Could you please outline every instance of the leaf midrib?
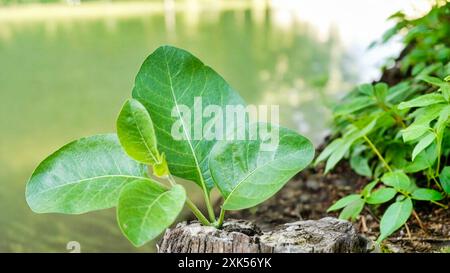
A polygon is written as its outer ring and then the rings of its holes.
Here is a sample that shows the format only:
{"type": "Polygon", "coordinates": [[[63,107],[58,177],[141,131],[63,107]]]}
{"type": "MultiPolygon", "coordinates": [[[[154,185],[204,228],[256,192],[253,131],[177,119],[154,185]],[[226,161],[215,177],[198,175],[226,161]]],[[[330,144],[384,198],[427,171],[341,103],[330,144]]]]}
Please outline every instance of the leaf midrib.
{"type": "Polygon", "coordinates": [[[145,213],[141,223],[139,227],[139,238],[141,238],[143,229],[144,227],[144,223],[146,223],[147,219],[149,216],[149,214],[155,204],[164,196],[172,192],[170,191],[172,190],[168,190],[162,193],[153,200],[149,205],[145,213]]]}
{"type": "MultiPolygon", "coordinates": [[[[201,185],[203,189],[205,192],[207,191],[203,176],[201,171],[199,168],[199,164],[196,153],[195,152],[192,145],[191,140],[188,136],[186,130],[186,126],[183,119],[181,118],[180,119],[183,126],[183,132],[189,145],[189,147],[192,153],[196,167],[196,170],[199,176],[201,185]]],[[[167,71],[171,93],[173,99],[177,110],[178,116],[181,117],[180,112],[178,105],[178,102],[176,98],[174,88],[173,90],[173,85],[170,68],[168,64],[167,55],[165,48],[164,50],[164,55],[165,63],[167,71]]]]}
{"type": "Polygon", "coordinates": [[[135,113],[132,108],[131,111],[131,113],[133,117],[133,119],[135,123],[141,139],[143,141],[146,148],[148,152],[154,161],[155,163],[159,163],[158,161],[153,154],[147,143],[147,142],[142,133],[138,122],[137,121],[135,115],[135,113]]]}
{"type": "MultiPolygon", "coordinates": [[[[272,161],[269,161],[260,166],[258,166],[242,179],[233,189],[229,194],[227,198],[225,199],[224,204],[225,205],[229,199],[233,194],[241,185],[244,181],[245,181],[251,176],[258,170],[265,167],[271,163],[274,163],[280,161],[278,160],[283,160],[293,155],[291,153],[290,155],[284,156],[272,161]]],[[[293,168],[292,170],[294,170],[293,168]]],[[[286,171],[287,173],[287,170],[286,171]]]]}

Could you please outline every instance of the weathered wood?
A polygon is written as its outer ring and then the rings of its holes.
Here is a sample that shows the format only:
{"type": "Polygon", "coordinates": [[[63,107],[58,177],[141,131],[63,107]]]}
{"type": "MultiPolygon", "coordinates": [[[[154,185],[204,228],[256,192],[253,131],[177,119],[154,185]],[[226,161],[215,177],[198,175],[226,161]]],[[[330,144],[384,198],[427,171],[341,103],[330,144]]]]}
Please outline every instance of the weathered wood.
{"type": "Polygon", "coordinates": [[[178,224],[175,228],[167,230],[162,239],[158,250],[162,253],[269,253],[274,252],[278,253],[333,252],[367,252],[371,243],[362,236],[358,235],[350,222],[328,217],[318,220],[300,221],[282,225],[269,232],[263,232],[251,222],[239,220],[230,220],[224,223],[223,229],[219,230],[213,227],[202,226],[197,222],[189,223],[185,222],[178,224]]]}

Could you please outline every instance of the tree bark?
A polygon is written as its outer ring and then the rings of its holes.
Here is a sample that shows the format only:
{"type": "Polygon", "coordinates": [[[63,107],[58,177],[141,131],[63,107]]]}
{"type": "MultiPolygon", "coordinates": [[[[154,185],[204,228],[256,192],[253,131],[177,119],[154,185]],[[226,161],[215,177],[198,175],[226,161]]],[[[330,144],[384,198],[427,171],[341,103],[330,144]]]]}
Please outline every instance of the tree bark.
{"type": "Polygon", "coordinates": [[[203,226],[197,222],[185,222],[178,224],[175,228],[166,230],[158,248],[159,253],[311,253],[320,252],[330,253],[369,252],[372,245],[369,240],[357,234],[354,228],[350,222],[328,217],[318,220],[299,221],[279,226],[270,231],[264,232],[251,222],[240,220],[229,220],[225,222],[223,228],[219,230],[213,227],[203,226]]]}

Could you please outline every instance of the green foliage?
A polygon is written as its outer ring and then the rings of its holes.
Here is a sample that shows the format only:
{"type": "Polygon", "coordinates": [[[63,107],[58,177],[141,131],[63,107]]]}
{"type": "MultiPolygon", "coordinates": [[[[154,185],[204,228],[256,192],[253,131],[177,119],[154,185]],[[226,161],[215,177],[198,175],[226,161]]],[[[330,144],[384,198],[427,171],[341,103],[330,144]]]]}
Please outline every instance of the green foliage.
{"type": "Polygon", "coordinates": [[[450,144],[450,128],[448,128],[450,108],[450,25],[446,23],[450,20],[450,2],[434,6],[427,15],[416,19],[408,19],[400,11],[389,18],[397,21],[396,25],[382,36],[381,43],[385,43],[395,36],[402,35],[405,49],[395,66],[400,68],[400,81],[360,85],[348,94],[334,109],[334,138],[316,159],[316,163],[326,161],[325,172],[329,172],[341,159],[348,159],[354,172],[375,180],[367,185],[359,194],[352,194],[336,202],[329,210],[342,209],[340,217],[347,219],[356,219],[361,209],[361,203],[378,206],[385,203],[390,204],[381,217],[379,243],[405,224],[418,201],[426,201],[445,208],[450,190],[450,166],[446,167],[450,144]]]}
{"type": "Polygon", "coordinates": [[[312,161],[314,154],[314,150],[307,139],[293,131],[285,128],[279,128],[274,125],[266,124],[253,124],[258,131],[263,126],[271,126],[270,130],[276,129],[279,133],[280,141],[276,148],[271,151],[267,151],[261,150],[261,140],[233,141],[227,141],[219,142],[214,148],[211,154],[210,167],[213,179],[225,200],[223,205],[223,209],[228,210],[237,210],[252,207],[262,202],[270,197],[283,187],[286,182],[297,173],[304,168],[312,161]]]}
{"type": "Polygon", "coordinates": [[[152,180],[147,180],[143,179],[127,184],[122,191],[117,206],[117,220],[122,231],[131,242],[136,246],[140,246],[159,235],[162,232],[176,220],[176,218],[183,208],[186,198],[186,193],[184,189],[181,185],[175,185],[169,189],[152,180]]]}
{"type": "MultiPolygon", "coordinates": [[[[214,106],[224,110],[226,106],[239,105],[244,108],[245,104],[238,94],[214,71],[188,52],[174,47],[165,46],[159,48],[146,59],[137,76],[131,99],[125,103],[117,119],[117,134],[100,135],[77,140],[63,147],[43,161],[37,168],[28,182],[26,190],[26,200],[33,211],[40,213],[52,212],[78,214],[101,209],[116,207],[118,224],[124,235],[136,246],[140,246],[156,237],[174,222],[186,204],[203,224],[220,228],[223,222],[225,211],[245,208],[257,205],[275,194],[286,182],[310,163],[314,156],[314,149],[310,141],[293,131],[270,124],[263,124],[278,133],[279,142],[267,149],[268,135],[263,135],[250,140],[209,140],[205,137],[195,138],[194,124],[190,123],[183,112],[198,107],[195,97],[203,98],[203,107],[214,106]],[[172,174],[195,183],[203,190],[209,220],[186,195],[185,189],[177,183],[172,174]],[[210,201],[210,192],[213,187],[218,188],[224,200],[220,215],[217,219],[210,201]],[[172,130],[174,123],[185,138],[176,139],[172,130]],[[153,171],[152,175],[165,179],[167,183],[156,182],[148,172],[149,165],[153,171]]],[[[246,119],[245,129],[253,128],[246,119]]],[[[256,124],[260,135],[262,124],[256,124]]],[[[205,125],[208,130],[213,125],[205,125]]],[[[206,118],[202,124],[208,124],[206,118]]]]}
{"type": "Polygon", "coordinates": [[[35,170],[26,187],[26,199],[32,210],[38,213],[49,213],[54,212],[59,213],[78,214],[90,211],[114,207],[117,203],[118,195],[122,187],[126,184],[146,176],[146,167],[128,157],[123,151],[116,136],[112,134],[98,135],[80,139],[66,145],[45,159],[35,170]]]}

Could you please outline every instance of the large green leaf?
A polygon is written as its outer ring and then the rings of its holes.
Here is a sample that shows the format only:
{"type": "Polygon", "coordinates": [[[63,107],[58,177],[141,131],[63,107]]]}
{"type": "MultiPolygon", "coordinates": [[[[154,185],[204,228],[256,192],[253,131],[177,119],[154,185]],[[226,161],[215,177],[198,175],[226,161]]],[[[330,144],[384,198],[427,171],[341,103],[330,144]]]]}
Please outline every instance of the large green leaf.
{"type": "Polygon", "coordinates": [[[377,242],[380,242],[386,238],[406,223],[412,212],[413,208],[412,200],[410,198],[406,198],[401,201],[398,201],[390,205],[385,212],[380,222],[380,236],[377,240],[377,242]]]}
{"type": "Polygon", "coordinates": [[[127,156],[120,145],[115,133],[105,135],[98,135],[77,140],[66,145],[45,159],[36,169],[27,184],[26,193],[26,200],[33,211],[40,213],[48,213],[52,212],[74,214],[113,207],[116,205],[121,188],[126,184],[147,175],[146,166],[138,163],[127,156]]]}
{"type": "Polygon", "coordinates": [[[160,162],[159,153],[157,149],[157,143],[152,121],[146,109],[138,100],[130,99],[124,104],[117,120],[117,132],[120,142],[127,154],[136,160],[144,163],[153,165],[160,162]]]}
{"type": "MultiPolygon", "coordinates": [[[[212,175],[217,186],[225,200],[223,208],[227,210],[235,210],[242,209],[254,206],[266,200],[274,194],[296,174],[304,168],[312,161],[314,154],[314,150],[313,146],[309,140],[295,132],[291,130],[273,125],[267,124],[269,130],[277,130],[279,133],[279,141],[277,147],[271,151],[263,149],[264,137],[255,140],[229,141],[222,141],[217,143],[212,152],[210,160],[210,167],[212,175]]],[[[258,124],[259,130],[263,124],[258,124]]]]}
{"type": "Polygon", "coordinates": [[[117,217],[120,228],[126,237],[136,246],[141,246],[150,240],[154,239],[174,222],[183,208],[186,197],[185,189],[180,185],[176,185],[169,189],[150,179],[141,179],[125,186],[120,194],[117,210],[117,217]]]}
{"type": "MultiPolygon", "coordinates": [[[[225,105],[245,105],[240,96],[214,71],[188,52],[184,50],[169,46],[164,46],[159,48],[148,57],[143,64],[136,78],[132,96],[143,104],[148,111],[154,124],[159,150],[165,153],[171,174],[195,182],[203,188],[209,191],[214,185],[209,173],[208,161],[211,150],[218,139],[207,140],[202,135],[202,130],[193,130],[200,123],[204,125],[203,132],[213,128],[214,123],[209,121],[220,117],[204,117],[200,111],[200,116],[194,116],[194,105],[200,106],[198,98],[202,99],[203,108],[209,105],[217,105],[225,114],[225,105]],[[174,124],[183,137],[179,140],[175,139],[172,131],[174,124]]],[[[231,124],[228,119],[222,126],[227,130],[232,130],[231,124]]]]}

